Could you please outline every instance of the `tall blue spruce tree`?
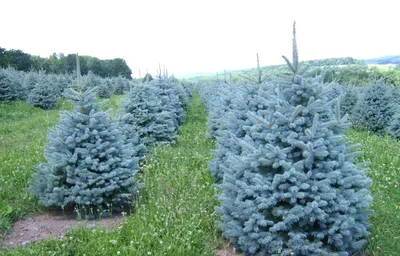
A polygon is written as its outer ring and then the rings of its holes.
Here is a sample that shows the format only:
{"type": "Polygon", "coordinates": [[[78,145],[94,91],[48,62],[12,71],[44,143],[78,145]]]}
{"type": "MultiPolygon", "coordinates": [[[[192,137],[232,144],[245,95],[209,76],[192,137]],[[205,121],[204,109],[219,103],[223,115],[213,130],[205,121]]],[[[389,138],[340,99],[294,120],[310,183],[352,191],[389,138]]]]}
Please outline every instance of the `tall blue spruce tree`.
{"type": "Polygon", "coordinates": [[[241,140],[242,154],[229,157],[230,168],[225,170],[222,183],[219,187],[223,192],[219,195],[220,206],[216,209],[221,215],[221,226],[224,236],[232,241],[235,246],[247,255],[280,255],[351,256],[365,245],[368,234],[368,217],[370,212],[368,208],[372,201],[369,190],[371,180],[367,178],[362,164],[354,165],[354,158],[359,155],[358,146],[346,144],[343,132],[349,125],[345,118],[340,116],[339,104],[337,100],[327,101],[328,92],[319,78],[306,78],[298,74],[298,58],[294,27],[293,52],[293,61],[284,58],[294,75],[284,80],[278,80],[269,86],[268,92],[260,91],[258,103],[267,106],[267,109],[246,114],[253,124],[243,127],[249,132],[241,140]]]}
{"type": "MultiPolygon", "coordinates": [[[[138,193],[139,184],[135,180],[135,176],[138,170],[138,158],[134,154],[136,145],[127,142],[116,124],[110,118],[107,112],[100,110],[101,103],[95,103],[96,95],[96,87],[79,92],[70,88],[66,90],[65,97],[71,100],[75,107],[72,113],[62,112],[59,124],[54,131],[50,132],[48,136],[49,142],[45,149],[46,162],[36,166],[36,173],[33,178],[29,189],[31,193],[39,198],[39,203],[45,206],[76,206],[80,209],[93,210],[91,215],[86,212],[85,216],[91,217],[107,209],[111,210],[111,206],[115,209],[128,203],[130,197],[138,193]]],[[[78,86],[80,80],[78,75],[78,86]]]]}

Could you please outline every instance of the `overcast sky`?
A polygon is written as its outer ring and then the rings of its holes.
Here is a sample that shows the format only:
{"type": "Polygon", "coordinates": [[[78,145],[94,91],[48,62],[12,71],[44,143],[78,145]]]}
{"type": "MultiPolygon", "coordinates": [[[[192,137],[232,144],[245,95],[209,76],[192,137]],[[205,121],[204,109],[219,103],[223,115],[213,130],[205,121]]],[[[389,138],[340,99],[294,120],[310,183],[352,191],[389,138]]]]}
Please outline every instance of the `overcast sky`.
{"type": "Polygon", "coordinates": [[[370,58],[385,55],[400,54],[400,2],[396,0],[363,1],[353,0],[275,0],[241,0],[203,0],[199,1],[183,0],[110,0],[106,1],[74,0],[0,0],[0,46],[7,49],[19,49],[31,54],[47,57],[54,52],[68,54],[77,52],[81,55],[95,56],[101,59],[116,58],[124,58],[132,70],[134,76],[138,76],[138,68],[144,73],[146,68],[153,74],[158,67],[158,63],[165,64],[170,73],[177,75],[186,73],[251,68],[256,65],[255,53],[260,53],[260,65],[283,64],[282,54],[291,55],[292,24],[295,19],[297,23],[297,36],[300,60],[336,57],[370,58]]]}

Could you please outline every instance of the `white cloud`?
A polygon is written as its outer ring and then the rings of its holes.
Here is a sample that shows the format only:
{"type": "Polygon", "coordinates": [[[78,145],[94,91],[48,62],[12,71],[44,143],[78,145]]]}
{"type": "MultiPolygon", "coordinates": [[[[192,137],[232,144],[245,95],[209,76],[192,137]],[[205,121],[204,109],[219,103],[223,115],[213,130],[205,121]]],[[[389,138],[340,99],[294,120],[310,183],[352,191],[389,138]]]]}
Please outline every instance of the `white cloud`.
{"type": "Polygon", "coordinates": [[[1,4],[2,14],[0,18],[1,29],[0,34],[1,46],[10,49],[20,49],[28,53],[44,56],[48,56],[54,52],[76,53],[104,58],[113,58],[120,57],[125,59],[136,76],[139,68],[154,72],[159,63],[166,65],[171,73],[179,74],[193,72],[214,71],[228,69],[249,68],[255,66],[255,53],[259,52],[262,65],[283,63],[281,54],[291,55],[291,28],[293,20],[297,20],[298,42],[301,59],[309,59],[352,56],[358,58],[365,58],[391,54],[399,54],[400,37],[398,31],[397,1],[382,0],[378,1],[312,0],[299,1],[293,0],[274,1],[260,0],[236,1],[211,0],[133,1],[124,0],[106,1],[55,1],[3,0],[1,4]]]}

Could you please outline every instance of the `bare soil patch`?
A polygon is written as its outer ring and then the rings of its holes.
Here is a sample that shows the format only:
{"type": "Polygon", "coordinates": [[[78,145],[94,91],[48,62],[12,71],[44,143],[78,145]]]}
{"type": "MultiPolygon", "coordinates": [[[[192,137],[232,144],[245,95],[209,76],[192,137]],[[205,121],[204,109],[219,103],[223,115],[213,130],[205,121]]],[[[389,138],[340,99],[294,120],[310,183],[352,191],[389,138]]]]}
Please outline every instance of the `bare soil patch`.
{"type": "Polygon", "coordinates": [[[105,228],[109,231],[115,228],[125,219],[120,214],[114,214],[112,218],[106,218],[95,220],[76,220],[75,215],[71,214],[65,215],[59,212],[52,212],[26,218],[26,219],[16,221],[13,225],[13,230],[11,234],[7,236],[4,240],[0,240],[0,248],[13,248],[13,247],[26,245],[33,242],[49,238],[62,238],[66,232],[76,227],[80,227],[95,228],[97,225],[105,228]]]}

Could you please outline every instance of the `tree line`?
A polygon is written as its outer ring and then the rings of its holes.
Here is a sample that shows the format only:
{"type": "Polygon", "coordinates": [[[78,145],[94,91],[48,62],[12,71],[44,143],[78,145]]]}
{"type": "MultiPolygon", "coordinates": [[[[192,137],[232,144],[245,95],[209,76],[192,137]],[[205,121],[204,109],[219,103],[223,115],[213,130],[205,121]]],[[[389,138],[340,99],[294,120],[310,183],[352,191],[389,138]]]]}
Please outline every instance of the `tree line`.
{"type": "MultiPolygon", "coordinates": [[[[20,50],[13,50],[15,49],[8,50],[0,47],[0,67],[6,68],[11,67],[21,71],[42,70],[47,73],[62,74],[75,72],[76,68],[76,54],[71,54],[65,55],[61,53],[59,54],[54,53],[47,58],[31,55],[20,50]]],[[[105,60],[101,60],[98,58],[90,56],[79,56],[81,71],[82,75],[86,75],[90,70],[94,73],[102,77],[112,77],[121,76],[130,79],[132,72],[128,65],[126,64],[125,60],[121,58],[117,58],[105,60]]]]}

